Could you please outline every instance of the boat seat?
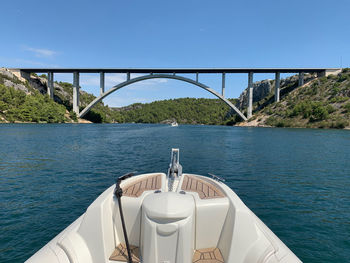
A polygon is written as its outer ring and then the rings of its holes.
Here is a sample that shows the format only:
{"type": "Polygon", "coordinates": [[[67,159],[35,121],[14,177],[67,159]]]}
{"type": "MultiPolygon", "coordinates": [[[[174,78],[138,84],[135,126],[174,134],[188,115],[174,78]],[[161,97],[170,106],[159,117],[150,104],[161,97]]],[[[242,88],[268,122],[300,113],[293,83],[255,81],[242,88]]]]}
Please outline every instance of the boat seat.
{"type": "Polygon", "coordinates": [[[123,194],[124,196],[133,197],[137,197],[141,196],[144,191],[161,189],[162,185],[162,174],[156,174],[158,175],[150,176],[146,177],[126,185],[126,186],[121,187],[123,188],[123,194]]]}
{"type": "Polygon", "coordinates": [[[195,251],[194,253],[192,262],[195,263],[224,263],[224,260],[222,255],[220,249],[215,247],[216,248],[208,248],[196,250],[195,251]]]}
{"type": "Polygon", "coordinates": [[[217,187],[212,183],[201,178],[185,174],[184,176],[182,184],[181,189],[182,190],[190,192],[197,192],[201,200],[202,199],[207,199],[220,198],[225,197],[225,194],[217,187]]]}
{"type": "MultiPolygon", "coordinates": [[[[117,247],[113,252],[109,259],[109,260],[114,261],[128,262],[128,255],[127,251],[126,246],[124,243],[120,243],[117,247]]],[[[132,256],[132,262],[134,263],[138,263],[140,262],[139,251],[139,247],[134,246],[130,245],[130,248],[132,256]]]]}
{"type": "Polygon", "coordinates": [[[229,207],[229,200],[219,184],[209,179],[210,178],[201,177],[189,174],[183,174],[181,189],[194,197],[196,213],[195,224],[195,249],[200,249],[213,248],[217,247],[229,207]]]}

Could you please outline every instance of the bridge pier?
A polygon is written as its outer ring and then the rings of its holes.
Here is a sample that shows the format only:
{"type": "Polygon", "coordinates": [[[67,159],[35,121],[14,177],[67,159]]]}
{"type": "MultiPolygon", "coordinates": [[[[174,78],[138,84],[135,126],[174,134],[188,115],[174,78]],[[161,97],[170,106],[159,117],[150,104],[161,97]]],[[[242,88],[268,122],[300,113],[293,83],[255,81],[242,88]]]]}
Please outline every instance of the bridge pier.
{"type": "Polygon", "coordinates": [[[252,116],[252,112],[253,96],[253,72],[249,72],[248,75],[248,104],[247,115],[247,119],[251,118],[252,116]]]}
{"type": "Polygon", "coordinates": [[[317,74],[318,77],[338,74],[343,70],[340,68],[88,68],[63,68],[59,69],[53,68],[14,68],[8,69],[21,80],[27,79],[29,81],[31,80],[30,73],[44,73],[48,74],[48,93],[50,97],[54,97],[54,85],[53,80],[54,78],[53,73],[73,73],[73,111],[79,116],[84,116],[94,105],[113,92],[120,88],[139,81],[156,78],[164,78],[180,80],[200,87],[210,92],[225,102],[229,106],[244,120],[252,117],[253,103],[253,74],[258,73],[276,73],[275,90],[275,101],[280,101],[280,73],[290,73],[299,74],[299,85],[303,85],[305,73],[317,74]],[[248,87],[246,91],[248,99],[247,104],[247,116],[244,116],[240,110],[228,100],[224,98],[225,92],[225,73],[248,73],[248,87]],[[79,73],[100,73],[100,96],[88,105],[80,114],[79,105],[79,73]],[[222,88],[221,93],[211,89],[207,86],[199,82],[199,74],[222,74],[222,88]],[[113,87],[109,90],[105,91],[105,73],[110,73],[127,74],[127,80],[113,87]],[[179,76],[179,74],[195,74],[195,80],[179,76]],[[150,74],[145,76],[129,78],[131,74],[150,74]]]}
{"type": "Polygon", "coordinates": [[[94,105],[110,94],[124,87],[140,81],[151,79],[163,78],[179,80],[198,86],[207,91],[211,93],[223,101],[240,116],[243,120],[247,120],[247,119],[240,110],[227,99],[220,95],[220,93],[210,88],[204,84],[203,84],[192,79],[180,76],[176,76],[168,74],[154,74],[150,75],[151,74],[143,76],[137,77],[135,77],[127,81],[125,81],[113,87],[106,92],[100,96],[96,98],[87,106],[78,115],[80,118],[84,116],[94,105]]]}
{"type": "Polygon", "coordinates": [[[102,95],[105,91],[105,74],[104,72],[100,72],[100,95],[102,95]]]}
{"type": "Polygon", "coordinates": [[[299,72],[298,86],[303,86],[304,84],[304,72],[299,72]]]}
{"type": "Polygon", "coordinates": [[[275,75],[275,102],[279,102],[280,100],[280,72],[276,72],[275,75]]]}
{"type": "Polygon", "coordinates": [[[225,86],[225,73],[222,73],[222,95],[224,98],[225,86]]]}
{"type": "Polygon", "coordinates": [[[79,117],[79,72],[74,72],[73,75],[73,110],[79,117]]]}
{"type": "Polygon", "coordinates": [[[17,71],[15,69],[13,73],[18,77],[21,78],[21,77],[25,79],[26,80],[30,80],[31,76],[30,78],[30,73],[28,72],[26,72],[22,70],[17,71]]]}
{"type": "Polygon", "coordinates": [[[317,72],[317,77],[319,78],[327,76],[326,75],[326,70],[319,72],[317,72]]]}
{"type": "Polygon", "coordinates": [[[54,97],[54,73],[52,72],[48,72],[48,77],[47,81],[48,79],[47,86],[47,93],[50,97],[52,100],[54,97]]]}

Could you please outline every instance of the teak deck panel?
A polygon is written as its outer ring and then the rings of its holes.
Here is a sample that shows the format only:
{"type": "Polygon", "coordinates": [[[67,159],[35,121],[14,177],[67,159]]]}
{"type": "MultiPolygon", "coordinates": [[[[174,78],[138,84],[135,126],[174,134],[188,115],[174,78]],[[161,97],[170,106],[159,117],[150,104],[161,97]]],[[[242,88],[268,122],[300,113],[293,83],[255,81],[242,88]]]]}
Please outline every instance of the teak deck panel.
{"type": "Polygon", "coordinates": [[[219,248],[207,248],[205,249],[195,250],[192,262],[195,263],[224,263],[224,261],[223,257],[219,248]]]}
{"type": "Polygon", "coordinates": [[[162,174],[157,174],[159,175],[148,176],[126,185],[127,186],[122,187],[123,189],[123,194],[124,196],[133,197],[139,197],[144,191],[151,190],[156,190],[161,188],[162,174]]]}
{"type": "MultiPolygon", "coordinates": [[[[119,261],[128,262],[128,255],[126,247],[124,243],[120,243],[114,251],[110,257],[109,260],[115,261],[119,261]]],[[[130,248],[132,256],[132,262],[135,263],[139,263],[140,261],[139,252],[139,248],[135,246],[131,246],[130,244],[130,248]]]]}
{"type": "Polygon", "coordinates": [[[217,187],[213,184],[202,179],[198,177],[187,175],[185,175],[182,183],[181,190],[192,192],[197,192],[200,198],[203,199],[207,199],[220,198],[225,197],[225,194],[217,187]]]}

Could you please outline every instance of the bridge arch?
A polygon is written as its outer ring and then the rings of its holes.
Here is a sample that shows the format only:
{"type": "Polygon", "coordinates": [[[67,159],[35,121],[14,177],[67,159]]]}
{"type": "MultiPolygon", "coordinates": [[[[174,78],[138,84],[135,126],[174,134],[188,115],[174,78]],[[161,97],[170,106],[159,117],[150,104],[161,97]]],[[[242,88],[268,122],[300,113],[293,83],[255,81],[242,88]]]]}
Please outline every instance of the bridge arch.
{"type": "Polygon", "coordinates": [[[201,88],[211,93],[215,96],[220,99],[224,102],[240,116],[244,120],[248,120],[239,109],[232,104],[229,100],[225,98],[214,90],[210,88],[204,84],[186,77],[174,75],[166,74],[150,74],[130,79],[117,85],[113,87],[109,90],[105,92],[95,99],[79,113],[79,117],[81,118],[90,111],[91,108],[103,99],[112,93],[124,87],[134,83],[146,80],[153,79],[161,78],[172,79],[183,81],[192,84],[201,88]]]}

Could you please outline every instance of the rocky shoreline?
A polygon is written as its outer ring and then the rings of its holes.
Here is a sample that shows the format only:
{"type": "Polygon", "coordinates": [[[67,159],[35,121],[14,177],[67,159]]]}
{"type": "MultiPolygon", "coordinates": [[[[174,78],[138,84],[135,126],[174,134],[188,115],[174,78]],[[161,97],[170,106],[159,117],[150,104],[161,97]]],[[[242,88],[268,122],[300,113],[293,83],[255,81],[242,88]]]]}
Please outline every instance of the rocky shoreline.
{"type": "MultiPolygon", "coordinates": [[[[44,123],[48,122],[73,123],[163,123],[168,124],[176,121],[180,124],[193,124],[241,126],[246,127],[283,127],[306,128],[328,128],[349,129],[350,111],[350,69],[344,69],[340,74],[323,77],[318,77],[314,74],[305,74],[305,85],[298,87],[298,76],[296,75],[281,80],[281,99],[279,103],[274,102],[274,80],[264,80],[253,83],[253,116],[247,121],[242,121],[218,99],[206,99],[186,98],[158,101],[144,104],[138,103],[119,108],[111,108],[102,104],[98,104],[86,115],[87,119],[78,119],[72,109],[72,83],[54,82],[54,101],[49,99],[47,95],[47,80],[45,75],[40,76],[33,74],[27,81],[17,73],[5,68],[0,68],[0,106],[0,123],[44,123]],[[38,115],[33,117],[33,111],[38,115]],[[31,108],[33,104],[36,108],[31,108]]],[[[247,89],[245,89],[238,99],[228,99],[234,104],[245,114],[247,100],[247,89]]],[[[96,98],[92,95],[80,90],[80,107],[83,108],[96,98]]]]}

